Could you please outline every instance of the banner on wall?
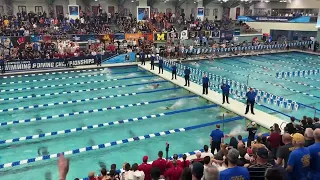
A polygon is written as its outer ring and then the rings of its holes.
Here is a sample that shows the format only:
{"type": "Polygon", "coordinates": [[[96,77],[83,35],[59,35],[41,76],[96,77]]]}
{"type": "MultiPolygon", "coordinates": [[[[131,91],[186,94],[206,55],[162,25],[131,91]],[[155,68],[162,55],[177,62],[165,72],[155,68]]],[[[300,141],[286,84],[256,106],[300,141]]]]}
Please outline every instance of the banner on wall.
{"type": "Polygon", "coordinates": [[[311,17],[309,16],[305,16],[291,17],[273,16],[238,16],[238,21],[253,22],[281,22],[298,23],[310,23],[311,21],[311,17]]]}
{"type": "Polygon", "coordinates": [[[159,42],[157,43],[162,42],[167,42],[168,38],[167,37],[167,33],[154,33],[154,41],[159,42]]]}
{"type": "Polygon", "coordinates": [[[124,40],[125,38],[125,33],[115,33],[114,35],[114,39],[117,40],[124,40]]]}
{"type": "Polygon", "coordinates": [[[112,34],[105,34],[103,35],[99,35],[100,38],[99,39],[104,42],[106,42],[113,41],[114,37],[114,35],[112,34]]]}
{"type": "Polygon", "coordinates": [[[221,31],[220,41],[221,40],[229,40],[229,41],[233,39],[234,31],[221,31]]]}
{"type": "Polygon", "coordinates": [[[79,41],[77,42],[91,41],[95,41],[99,38],[98,37],[97,35],[72,35],[72,40],[76,42],[79,41]]]}
{"type": "Polygon", "coordinates": [[[204,36],[208,38],[211,37],[211,31],[204,31],[204,36]]]}
{"type": "MultiPolygon", "coordinates": [[[[51,60],[45,59],[35,59],[33,60],[18,60],[10,61],[6,62],[5,69],[6,67],[6,71],[17,70],[40,69],[41,68],[50,68],[63,67],[67,66],[64,63],[64,59],[49,59],[51,60]]],[[[91,65],[96,63],[96,62],[94,57],[74,57],[69,61],[70,65],[76,66],[79,65],[91,65]]]]}
{"type": "Polygon", "coordinates": [[[149,19],[150,17],[150,6],[137,6],[137,19],[138,23],[140,21],[145,21],[149,19]]]}
{"type": "Polygon", "coordinates": [[[216,38],[220,38],[220,31],[211,31],[211,37],[216,38]]]}
{"type": "Polygon", "coordinates": [[[191,40],[191,38],[195,38],[198,37],[198,32],[196,31],[187,31],[189,32],[189,36],[188,36],[191,40]]]}
{"type": "Polygon", "coordinates": [[[180,39],[188,39],[188,30],[185,30],[181,31],[180,35],[180,39]]]}
{"type": "Polygon", "coordinates": [[[125,39],[128,40],[137,40],[142,37],[144,36],[140,33],[138,33],[130,34],[126,33],[125,35],[125,39]]]}
{"type": "Polygon", "coordinates": [[[68,10],[70,20],[71,19],[75,19],[73,20],[78,19],[79,19],[79,6],[77,5],[68,5],[68,10]]]}
{"type": "Polygon", "coordinates": [[[10,37],[10,40],[12,44],[12,46],[16,47],[21,46],[25,46],[26,43],[30,43],[30,36],[23,36],[21,37],[10,37]]]}
{"type": "Polygon", "coordinates": [[[240,36],[240,29],[234,29],[234,35],[236,36],[240,36]]]}
{"type": "Polygon", "coordinates": [[[150,41],[154,41],[154,37],[152,33],[144,33],[143,35],[144,39],[150,41]]]}
{"type": "Polygon", "coordinates": [[[204,7],[198,7],[197,10],[197,18],[202,20],[201,21],[205,20],[204,19],[204,7]]]}
{"type": "Polygon", "coordinates": [[[171,40],[179,39],[179,33],[174,32],[170,32],[169,34],[168,32],[168,39],[171,40]]]}

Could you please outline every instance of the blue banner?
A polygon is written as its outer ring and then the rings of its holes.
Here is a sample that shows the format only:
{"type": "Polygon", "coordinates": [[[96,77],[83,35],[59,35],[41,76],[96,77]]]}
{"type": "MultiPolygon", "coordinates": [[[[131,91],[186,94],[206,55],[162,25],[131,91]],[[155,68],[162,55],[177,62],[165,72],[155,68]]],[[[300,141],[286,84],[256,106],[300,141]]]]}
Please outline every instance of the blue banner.
{"type": "Polygon", "coordinates": [[[81,41],[79,42],[88,41],[93,41],[97,40],[98,35],[72,35],[72,40],[75,41],[81,41]]]}
{"type": "Polygon", "coordinates": [[[280,22],[297,23],[310,23],[311,17],[309,16],[300,16],[292,17],[268,16],[238,16],[238,21],[253,22],[280,22]]]}
{"type": "Polygon", "coordinates": [[[114,39],[117,40],[121,40],[125,39],[125,33],[115,33],[114,35],[114,39]]]}
{"type": "MultiPolygon", "coordinates": [[[[9,61],[5,63],[5,67],[6,71],[22,70],[37,69],[54,68],[63,67],[67,67],[64,63],[65,59],[35,59],[33,60],[17,60],[9,61]]],[[[77,57],[71,58],[68,63],[72,66],[85,65],[89,65],[96,64],[96,58],[93,56],[87,56],[83,57],[77,57]]]]}

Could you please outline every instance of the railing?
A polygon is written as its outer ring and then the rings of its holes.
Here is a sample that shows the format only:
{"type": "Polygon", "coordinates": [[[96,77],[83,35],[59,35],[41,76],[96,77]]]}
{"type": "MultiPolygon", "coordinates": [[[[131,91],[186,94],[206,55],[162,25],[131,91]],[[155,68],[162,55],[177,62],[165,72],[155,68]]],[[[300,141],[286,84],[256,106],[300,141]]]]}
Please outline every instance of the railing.
{"type": "Polygon", "coordinates": [[[262,29],[241,29],[240,31],[240,35],[243,34],[261,34],[262,33],[262,29]]]}

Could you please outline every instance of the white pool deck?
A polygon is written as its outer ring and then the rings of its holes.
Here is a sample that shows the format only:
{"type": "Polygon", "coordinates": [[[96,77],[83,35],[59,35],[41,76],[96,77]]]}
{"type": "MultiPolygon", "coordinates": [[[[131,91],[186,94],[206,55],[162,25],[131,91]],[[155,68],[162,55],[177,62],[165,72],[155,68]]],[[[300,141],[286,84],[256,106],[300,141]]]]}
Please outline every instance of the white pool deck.
{"type": "Polygon", "coordinates": [[[229,99],[230,104],[224,103],[226,104],[222,104],[222,97],[221,93],[216,92],[209,89],[208,94],[209,95],[203,95],[202,92],[202,86],[197,84],[190,81],[190,87],[188,87],[184,86],[185,82],[184,78],[177,76],[177,80],[171,80],[171,72],[164,70],[163,74],[158,74],[158,69],[159,68],[155,67],[155,70],[150,70],[150,64],[147,63],[145,66],[138,64],[139,67],[159,76],[179,86],[184,88],[189,91],[202,97],[216,104],[237,114],[264,127],[268,129],[275,123],[281,125],[281,123],[283,128],[287,122],[275,116],[269,114],[257,109],[255,109],[255,115],[253,115],[249,112],[246,116],[244,113],[245,113],[246,104],[230,98],[229,99]]]}

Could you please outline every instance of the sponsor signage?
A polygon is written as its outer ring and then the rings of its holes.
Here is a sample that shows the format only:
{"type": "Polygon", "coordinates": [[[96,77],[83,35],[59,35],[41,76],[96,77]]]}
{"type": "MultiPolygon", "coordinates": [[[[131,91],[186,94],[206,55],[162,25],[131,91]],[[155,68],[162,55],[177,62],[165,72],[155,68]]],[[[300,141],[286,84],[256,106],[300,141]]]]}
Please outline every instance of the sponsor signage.
{"type": "Polygon", "coordinates": [[[190,38],[194,38],[198,37],[198,32],[196,31],[189,31],[189,38],[192,39],[190,38]]]}
{"type": "Polygon", "coordinates": [[[159,42],[167,42],[167,33],[154,33],[154,41],[159,42]]]}
{"type": "Polygon", "coordinates": [[[172,33],[168,33],[168,38],[174,40],[175,39],[179,39],[179,34],[174,32],[170,32],[172,33]]]}
{"type": "MultiPolygon", "coordinates": [[[[5,63],[5,67],[6,71],[19,70],[37,69],[46,68],[64,67],[66,66],[64,63],[64,59],[35,59],[33,60],[17,60],[9,61],[5,63]]],[[[95,58],[91,56],[92,57],[75,57],[69,60],[69,64],[73,66],[84,65],[91,65],[96,63],[95,58]]]]}
{"type": "Polygon", "coordinates": [[[220,38],[220,31],[211,31],[211,37],[216,38],[220,38]]]}
{"type": "Polygon", "coordinates": [[[299,23],[310,23],[311,21],[311,17],[309,16],[305,16],[289,17],[271,16],[238,16],[238,21],[253,22],[282,22],[299,23]]]}

